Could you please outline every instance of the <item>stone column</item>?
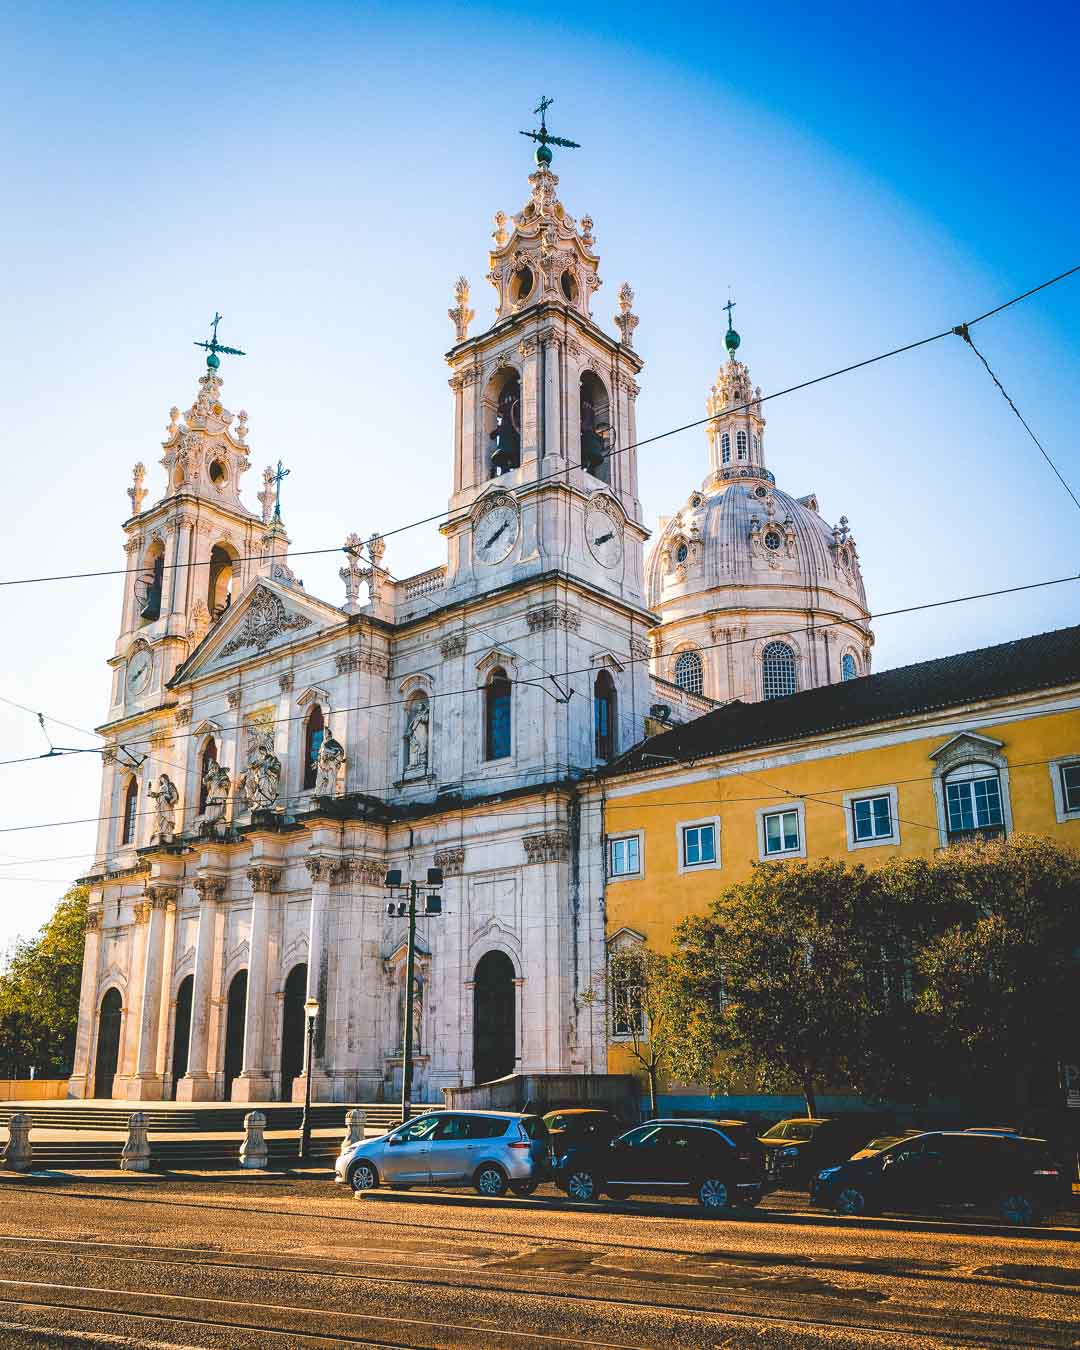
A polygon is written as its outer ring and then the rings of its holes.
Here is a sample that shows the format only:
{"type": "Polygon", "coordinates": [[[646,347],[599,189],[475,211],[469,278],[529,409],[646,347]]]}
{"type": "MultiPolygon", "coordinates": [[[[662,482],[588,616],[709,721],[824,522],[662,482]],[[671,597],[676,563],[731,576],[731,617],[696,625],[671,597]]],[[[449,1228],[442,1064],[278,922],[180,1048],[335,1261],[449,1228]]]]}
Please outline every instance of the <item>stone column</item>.
{"type": "Polygon", "coordinates": [[[93,1097],[93,1068],[91,1057],[97,1018],[97,1005],[98,975],[102,917],[101,898],[99,894],[88,911],[87,917],[73,1073],[69,1081],[68,1095],[74,1097],[93,1097]]]}
{"type": "MultiPolygon", "coordinates": [[[[191,519],[183,514],[171,521],[175,536],[172,576],[169,588],[171,613],[180,616],[184,614],[186,607],[188,584],[188,573],[194,570],[185,565],[189,562],[190,534],[191,519]]],[[[210,569],[199,569],[207,572],[210,569]]]]}
{"type": "Polygon", "coordinates": [[[164,929],[162,971],[160,986],[157,1040],[156,1072],[162,1082],[163,1091],[165,1074],[171,1072],[171,1062],[169,1036],[170,1013],[172,1008],[171,992],[175,959],[175,948],[177,907],[181,888],[177,886],[177,899],[166,901],[164,929]]]}
{"type": "Polygon", "coordinates": [[[232,1086],[232,1101],[269,1101],[271,1094],[271,1081],[266,1066],[264,1052],[268,973],[268,947],[271,893],[282,872],[282,868],[259,863],[248,868],[247,875],[253,891],[250,931],[246,1010],[242,1070],[232,1086]]]}
{"type": "Polygon", "coordinates": [[[563,345],[558,335],[548,333],[545,337],[544,390],[544,422],[543,427],[544,441],[543,452],[545,457],[564,455],[563,415],[561,393],[563,366],[563,345]]]}
{"type": "MultiPolygon", "coordinates": [[[[312,885],[310,913],[306,997],[318,999],[320,1010],[314,1045],[314,1063],[309,1067],[306,1062],[307,1053],[305,1040],[305,1073],[310,1071],[312,1097],[325,1099],[329,1086],[323,1061],[325,1049],[325,1030],[329,1006],[327,934],[331,883],[337,873],[339,859],[323,856],[311,856],[306,859],[312,885]]],[[[303,1091],[303,1078],[297,1078],[293,1091],[303,1091]]]]}
{"type": "Polygon", "coordinates": [[[163,1085],[157,1071],[157,1043],[160,1006],[166,905],[176,903],[177,886],[154,882],[147,885],[146,899],[142,904],[140,918],[147,923],[138,1026],[138,1038],[134,1079],[128,1086],[128,1099],[160,1100],[163,1085]]]}
{"type": "Polygon", "coordinates": [[[199,877],[193,882],[200,899],[199,919],[194,972],[188,1067],[177,1088],[177,1100],[188,1101],[213,1099],[213,1082],[207,1071],[209,1044],[210,999],[212,982],[217,906],[225,891],[225,879],[216,877],[199,877]]]}

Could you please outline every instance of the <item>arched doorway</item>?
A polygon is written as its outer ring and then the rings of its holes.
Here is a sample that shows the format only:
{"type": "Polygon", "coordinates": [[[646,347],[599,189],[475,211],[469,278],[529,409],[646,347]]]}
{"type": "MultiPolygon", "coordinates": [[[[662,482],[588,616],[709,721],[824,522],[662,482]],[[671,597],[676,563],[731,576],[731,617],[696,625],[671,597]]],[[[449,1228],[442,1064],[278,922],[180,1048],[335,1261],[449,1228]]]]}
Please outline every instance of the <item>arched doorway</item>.
{"type": "Polygon", "coordinates": [[[284,990],[281,1053],[281,1100],[291,1101],[293,1081],[302,1074],[304,1065],[305,1017],[304,1009],[307,981],[307,965],[303,963],[294,967],[287,977],[284,990]]]}
{"type": "Polygon", "coordinates": [[[236,973],[228,990],[224,1069],[223,1100],[231,1100],[231,1089],[233,1081],[239,1074],[242,1068],[246,1010],[248,974],[246,968],[236,973]]]}
{"type": "Polygon", "coordinates": [[[514,967],[509,957],[500,951],[490,951],[481,958],[476,967],[474,979],[474,1082],[480,1084],[513,1072],[516,1060],[516,996],[514,967]]]}
{"type": "Polygon", "coordinates": [[[96,1098],[111,1098],[113,1094],[113,1084],[118,1065],[122,1010],[122,998],[118,989],[112,988],[104,995],[100,1007],[96,1061],[94,1094],[96,1098]]]}
{"type": "Polygon", "coordinates": [[[193,988],[193,975],[188,975],[181,983],[177,992],[174,1026],[171,1097],[176,1100],[178,1082],[187,1073],[188,1061],[193,988]]]}

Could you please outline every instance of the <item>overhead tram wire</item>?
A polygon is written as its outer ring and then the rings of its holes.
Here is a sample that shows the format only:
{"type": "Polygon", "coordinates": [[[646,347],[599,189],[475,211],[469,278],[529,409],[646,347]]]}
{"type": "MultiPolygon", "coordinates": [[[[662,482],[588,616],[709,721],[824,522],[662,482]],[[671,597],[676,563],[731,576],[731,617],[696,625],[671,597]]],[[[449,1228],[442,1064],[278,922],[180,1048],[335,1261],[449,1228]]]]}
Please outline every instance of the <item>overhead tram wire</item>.
{"type": "MultiPolygon", "coordinates": [[[[723,413],[693,420],[621,447],[615,447],[604,452],[604,458],[609,459],[714,421],[718,418],[780,398],[955,335],[1002,312],[1014,305],[1080,271],[1078,264],[972,319],[940,332],[748,401],[725,409],[723,413]]],[[[130,568],[113,568],[87,572],[0,580],[0,587],[129,575],[130,568]]],[[[385,531],[376,531],[377,536],[384,540],[418,527],[445,519],[453,513],[447,509],[385,531]]],[[[343,546],[290,551],[284,556],[293,558],[351,552],[343,546]]],[[[210,560],[163,564],[165,570],[211,566],[210,560]]],[[[565,469],[532,480],[530,486],[565,479],[565,469]]],[[[234,562],[264,561],[264,554],[238,556],[234,562]]]]}

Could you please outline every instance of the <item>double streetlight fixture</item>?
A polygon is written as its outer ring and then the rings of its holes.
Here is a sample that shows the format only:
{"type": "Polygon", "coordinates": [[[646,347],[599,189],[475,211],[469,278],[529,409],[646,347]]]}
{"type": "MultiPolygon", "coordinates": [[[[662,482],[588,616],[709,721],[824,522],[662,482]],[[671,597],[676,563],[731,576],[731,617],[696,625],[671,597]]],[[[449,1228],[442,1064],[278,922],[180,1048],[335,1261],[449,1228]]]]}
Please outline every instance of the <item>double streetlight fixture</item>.
{"type": "Polygon", "coordinates": [[[403,882],[401,869],[391,869],[386,872],[384,882],[392,897],[387,904],[387,916],[409,918],[408,932],[403,1045],[403,1069],[401,1111],[402,1124],[407,1122],[411,1114],[414,995],[415,947],[418,898],[424,898],[424,907],[419,917],[441,916],[442,912],[442,897],[443,873],[440,867],[427,868],[427,879],[424,885],[415,881],[403,882]]]}

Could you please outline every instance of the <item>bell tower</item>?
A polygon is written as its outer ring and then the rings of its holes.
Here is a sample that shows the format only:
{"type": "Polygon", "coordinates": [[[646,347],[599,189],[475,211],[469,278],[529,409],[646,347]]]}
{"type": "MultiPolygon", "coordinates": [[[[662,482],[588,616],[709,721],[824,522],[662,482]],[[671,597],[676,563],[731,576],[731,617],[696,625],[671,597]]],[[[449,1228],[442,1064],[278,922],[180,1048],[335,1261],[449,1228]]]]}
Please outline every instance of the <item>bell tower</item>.
{"type": "Polygon", "coordinates": [[[639,605],[642,600],[642,546],[646,537],[638,495],[635,403],[642,360],[634,349],[633,291],[625,284],[619,293],[616,337],[601,329],[591,309],[601,282],[592,219],[571,217],[557,196],[559,179],[552,169],[552,144],[576,149],[576,144],[547,132],[545,98],[538,108],[540,129],[522,133],[538,142],[528,201],[514,216],[496,212],[486,276],[496,293],[495,321],[483,332],[470,338],[469,284],[461,277],[450,316],[458,339],[447,355],[454,398],[454,478],[449,517],[443,528],[449,547],[447,588],[463,596],[522,577],[559,569],[639,605]]]}

